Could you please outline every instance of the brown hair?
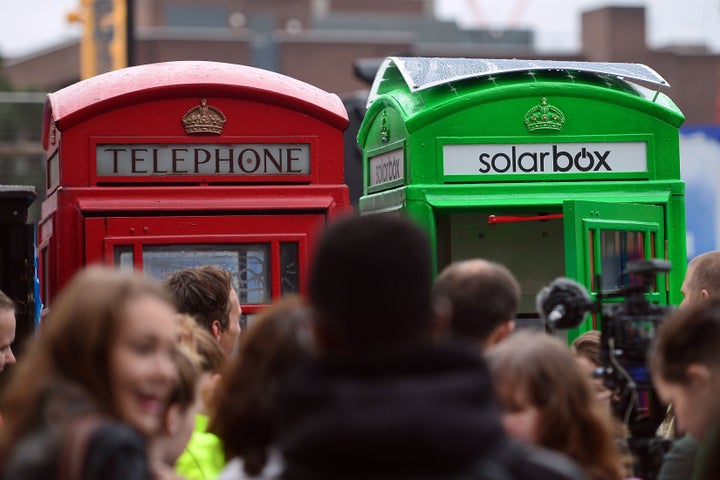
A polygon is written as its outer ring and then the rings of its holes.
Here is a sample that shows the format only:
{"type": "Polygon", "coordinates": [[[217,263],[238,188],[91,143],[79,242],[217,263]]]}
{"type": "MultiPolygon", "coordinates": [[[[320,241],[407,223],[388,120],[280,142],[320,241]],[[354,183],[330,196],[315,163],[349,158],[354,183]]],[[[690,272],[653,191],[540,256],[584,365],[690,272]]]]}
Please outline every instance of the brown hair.
{"type": "Polygon", "coordinates": [[[498,263],[482,259],[472,259],[451,264],[442,271],[434,282],[431,293],[433,306],[437,312],[444,307],[442,302],[447,300],[450,313],[450,327],[453,335],[460,338],[482,341],[484,342],[499,325],[514,319],[518,307],[521,291],[519,284],[510,270],[498,263]]]}
{"type": "Polygon", "coordinates": [[[218,373],[220,372],[225,363],[226,356],[219,344],[211,334],[200,327],[196,333],[196,350],[199,355],[201,360],[200,367],[203,372],[218,373]]]}
{"type": "Polygon", "coordinates": [[[172,299],[159,283],[130,271],[119,271],[97,266],[79,272],[63,290],[54,304],[49,319],[42,332],[17,366],[3,397],[2,406],[4,425],[0,430],[0,465],[7,458],[14,443],[27,432],[40,409],[43,394],[53,382],[64,382],[82,389],[99,412],[115,417],[109,362],[109,355],[119,327],[126,314],[126,306],[130,301],[145,296],[153,296],[173,305],[172,299]]]}
{"type": "Polygon", "coordinates": [[[15,302],[6,294],[1,290],[0,291],[0,310],[10,310],[15,311],[16,307],[15,302]]]}
{"type": "Polygon", "coordinates": [[[668,382],[686,384],[689,380],[687,372],[689,364],[698,363],[714,366],[720,365],[720,351],[717,347],[720,343],[720,298],[711,298],[706,301],[677,310],[664,319],[657,331],[652,345],[650,349],[650,362],[653,374],[658,374],[668,382]]]}
{"type": "Polygon", "coordinates": [[[304,330],[309,324],[309,311],[295,296],[285,298],[265,310],[252,322],[246,335],[241,337],[237,354],[228,367],[223,377],[224,386],[219,393],[215,413],[209,429],[223,440],[226,457],[242,456],[245,470],[250,475],[256,475],[261,471],[267,461],[267,449],[277,437],[274,426],[275,414],[274,405],[279,381],[293,365],[309,357],[309,348],[305,340],[310,331],[304,330]]]}
{"type": "MultiPolygon", "coordinates": [[[[219,344],[209,332],[196,323],[193,317],[188,314],[181,313],[176,316],[178,322],[180,334],[179,340],[181,348],[188,354],[195,364],[198,371],[198,382],[200,375],[208,373],[219,373],[224,365],[226,356],[219,344]]],[[[213,412],[215,405],[216,389],[214,383],[200,392],[203,401],[209,412],[213,412]]]]}
{"type": "Polygon", "coordinates": [[[219,320],[222,332],[227,329],[231,310],[230,293],[232,286],[232,274],[226,270],[213,265],[204,266],[179,270],[168,277],[164,283],[175,298],[176,306],[179,312],[191,314],[201,326],[210,331],[213,321],[219,320]]]}
{"type": "Polygon", "coordinates": [[[539,410],[539,422],[536,433],[540,445],[567,455],[576,461],[591,480],[622,479],[621,453],[613,438],[611,419],[594,398],[588,379],[572,356],[567,346],[558,339],[543,333],[519,332],[488,350],[487,356],[501,405],[512,405],[521,396],[539,410]]]}
{"type": "Polygon", "coordinates": [[[601,332],[596,330],[590,330],[577,337],[572,343],[572,350],[578,355],[587,359],[596,366],[600,366],[601,364],[600,354],[601,344],[601,332]]]}

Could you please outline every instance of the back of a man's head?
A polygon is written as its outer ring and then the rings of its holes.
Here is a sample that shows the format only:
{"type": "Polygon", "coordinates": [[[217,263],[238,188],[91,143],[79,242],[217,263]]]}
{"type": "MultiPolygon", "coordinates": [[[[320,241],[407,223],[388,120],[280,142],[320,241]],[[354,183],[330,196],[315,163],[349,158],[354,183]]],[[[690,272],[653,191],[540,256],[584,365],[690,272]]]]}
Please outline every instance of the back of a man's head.
{"type": "Polygon", "coordinates": [[[455,337],[485,343],[498,327],[513,320],[517,310],[520,296],[520,287],[514,275],[504,266],[498,263],[481,259],[472,259],[453,263],[445,268],[434,282],[432,290],[432,300],[436,313],[448,315],[451,335],[455,337]]]}
{"type": "Polygon", "coordinates": [[[229,272],[219,267],[211,265],[206,265],[200,267],[188,268],[175,272],[166,279],[164,283],[174,297],[178,311],[193,316],[199,325],[210,331],[213,321],[219,321],[222,329],[226,329],[228,325],[231,306],[230,301],[230,296],[232,285],[232,278],[229,272]]]}
{"type": "Polygon", "coordinates": [[[422,230],[408,219],[395,215],[370,215],[343,219],[330,226],[319,243],[310,274],[310,301],[317,314],[319,324],[324,336],[325,350],[359,351],[390,347],[424,340],[429,337],[431,316],[430,293],[432,278],[431,257],[428,238],[422,230]]]}
{"type": "Polygon", "coordinates": [[[688,272],[687,276],[691,277],[689,287],[694,292],[707,291],[709,295],[713,297],[720,296],[720,251],[710,251],[697,256],[692,259],[688,266],[688,272]]]}

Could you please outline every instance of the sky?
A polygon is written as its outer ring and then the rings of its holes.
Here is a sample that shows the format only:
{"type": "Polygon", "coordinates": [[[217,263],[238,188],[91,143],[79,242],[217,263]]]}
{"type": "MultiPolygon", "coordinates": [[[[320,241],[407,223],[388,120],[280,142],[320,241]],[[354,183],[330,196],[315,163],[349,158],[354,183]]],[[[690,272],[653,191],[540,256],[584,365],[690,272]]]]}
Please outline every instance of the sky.
{"type": "MultiPolygon", "coordinates": [[[[691,45],[705,45],[713,52],[720,53],[720,0],[436,0],[435,11],[439,19],[456,20],[461,27],[507,28],[512,26],[535,29],[536,48],[541,52],[567,52],[578,51],[580,44],[580,15],[582,11],[602,6],[615,5],[647,6],[647,40],[650,47],[658,48],[674,44],[691,45]]],[[[80,25],[67,23],[66,15],[80,4],[80,0],[0,0],[0,54],[4,57],[15,57],[34,52],[71,38],[77,38],[80,34],[80,25]]]]}

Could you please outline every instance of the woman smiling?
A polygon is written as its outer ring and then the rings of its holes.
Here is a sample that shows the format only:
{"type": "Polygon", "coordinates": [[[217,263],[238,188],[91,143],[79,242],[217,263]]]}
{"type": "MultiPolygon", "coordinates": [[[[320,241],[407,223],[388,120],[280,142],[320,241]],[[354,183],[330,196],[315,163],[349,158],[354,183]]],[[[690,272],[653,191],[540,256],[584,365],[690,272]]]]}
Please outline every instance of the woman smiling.
{"type": "Polygon", "coordinates": [[[145,441],[160,428],[177,375],[173,357],[178,339],[173,302],[159,284],[130,272],[120,272],[99,267],[92,267],[76,276],[58,298],[40,336],[21,360],[3,398],[5,424],[0,433],[0,462],[5,480],[60,479],[68,478],[101,479],[150,479],[145,441]]]}

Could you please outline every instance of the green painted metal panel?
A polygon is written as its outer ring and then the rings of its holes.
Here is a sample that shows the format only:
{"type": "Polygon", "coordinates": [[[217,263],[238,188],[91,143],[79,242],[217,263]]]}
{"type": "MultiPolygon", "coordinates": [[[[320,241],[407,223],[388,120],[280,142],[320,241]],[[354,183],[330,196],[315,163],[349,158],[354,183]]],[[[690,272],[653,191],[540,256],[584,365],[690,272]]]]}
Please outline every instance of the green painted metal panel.
{"type": "MultiPolygon", "coordinates": [[[[616,290],[622,286],[619,277],[629,261],[654,258],[666,258],[664,210],[662,206],[644,205],[615,202],[596,202],[569,200],[563,203],[565,238],[565,263],[567,276],[576,280],[587,287],[593,301],[599,292],[609,293],[616,290]]],[[[648,300],[663,305],[668,303],[667,286],[665,276],[660,274],[654,290],[647,294],[648,300]]],[[[571,340],[583,332],[598,326],[588,317],[581,326],[568,332],[571,340]]],[[[607,301],[621,301],[621,297],[607,301]]]]}
{"type": "Polygon", "coordinates": [[[667,96],[612,76],[564,70],[531,72],[513,72],[488,77],[464,79],[439,85],[416,92],[395,77],[385,79],[389,86],[370,105],[357,137],[367,159],[377,155],[390,143],[405,140],[405,184],[555,181],[602,179],[679,179],[679,152],[678,129],[684,119],[681,112],[667,96]],[[578,156],[575,168],[567,169],[569,155],[578,156]],[[466,159],[458,157],[458,146],[470,149],[466,159]],[[497,169],[487,169],[494,155],[497,169]]]}
{"type": "MultiPolygon", "coordinates": [[[[562,273],[590,286],[589,273],[609,269],[611,255],[592,255],[615,244],[615,236],[625,242],[643,242],[643,253],[669,259],[673,266],[665,285],[651,295],[656,302],[678,304],[686,259],[684,197],[686,188],[679,175],[679,128],[685,117],[660,87],[668,87],[663,78],[644,65],[508,60],[391,58],[386,61],[372,87],[367,113],[359,130],[358,141],[362,149],[365,186],[359,205],[361,213],[399,212],[410,216],[429,232],[438,270],[458,259],[480,256],[510,265],[525,291],[520,313],[530,315],[531,298],[540,287],[562,273]],[[524,222],[488,225],[491,215],[524,217],[524,222]],[[527,221],[525,217],[563,213],[563,220],[527,221]]],[[[571,333],[571,337],[591,326],[587,324],[571,333]]]]}

